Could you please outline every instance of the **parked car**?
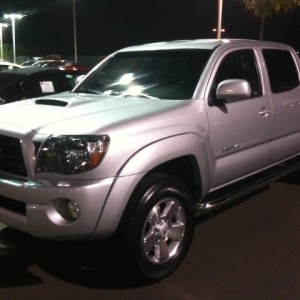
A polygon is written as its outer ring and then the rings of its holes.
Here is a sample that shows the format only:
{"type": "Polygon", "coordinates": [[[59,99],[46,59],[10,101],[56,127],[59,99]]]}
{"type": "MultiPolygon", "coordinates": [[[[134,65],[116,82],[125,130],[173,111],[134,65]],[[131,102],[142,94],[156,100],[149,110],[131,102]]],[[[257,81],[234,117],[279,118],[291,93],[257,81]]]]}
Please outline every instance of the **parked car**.
{"type": "Polygon", "coordinates": [[[65,64],[65,60],[46,60],[42,59],[34,62],[31,66],[36,67],[49,67],[58,68],[64,65],[65,64]]]}
{"type": "Polygon", "coordinates": [[[33,57],[35,58],[31,58],[26,61],[22,62],[20,65],[23,67],[30,67],[32,66],[37,62],[43,59],[41,58],[43,57],[33,57]]]}
{"type": "Polygon", "coordinates": [[[72,71],[81,72],[82,74],[86,74],[88,73],[90,69],[86,66],[82,64],[67,60],[52,60],[46,59],[48,60],[42,59],[38,60],[35,60],[31,65],[31,66],[36,67],[48,67],[59,68],[62,70],[68,70],[72,71]]]}
{"type": "Polygon", "coordinates": [[[285,44],[261,41],[227,40],[186,40],[135,46],[120,50],[105,59],[82,79],[72,91],[3,105],[0,110],[0,222],[40,238],[62,240],[97,240],[115,236],[116,258],[125,264],[123,271],[134,271],[139,277],[154,280],[161,279],[175,270],[183,260],[192,240],[197,216],[210,212],[292,171],[300,168],[300,61],[295,50],[285,44]]]}
{"type": "Polygon", "coordinates": [[[2,71],[0,73],[0,103],[2,104],[24,99],[57,93],[70,90],[75,86],[77,76],[81,75],[81,73],[67,70],[60,70],[56,68],[29,67],[27,68],[21,68],[12,70],[2,71]]]}
{"type": "Polygon", "coordinates": [[[77,63],[73,62],[66,62],[66,63],[60,66],[60,69],[66,70],[77,71],[81,72],[82,74],[86,74],[91,70],[88,67],[82,64],[77,63]]]}
{"type": "Polygon", "coordinates": [[[9,70],[16,69],[24,67],[18,64],[2,61],[0,61],[0,71],[7,70],[9,70]]]}

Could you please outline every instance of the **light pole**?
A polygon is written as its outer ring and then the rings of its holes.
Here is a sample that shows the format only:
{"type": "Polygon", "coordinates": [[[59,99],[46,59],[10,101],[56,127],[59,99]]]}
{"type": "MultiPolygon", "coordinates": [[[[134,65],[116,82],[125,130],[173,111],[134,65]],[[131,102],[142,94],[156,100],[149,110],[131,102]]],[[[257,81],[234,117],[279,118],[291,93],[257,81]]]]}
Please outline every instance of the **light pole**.
{"type": "Polygon", "coordinates": [[[8,26],[8,24],[4,23],[0,23],[0,39],[1,55],[1,60],[3,60],[3,28],[8,26]]]}
{"type": "Polygon", "coordinates": [[[218,0],[218,18],[217,35],[217,39],[221,39],[222,25],[222,14],[223,4],[223,0],[218,0]]]}
{"type": "Polygon", "coordinates": [[[16,63],[16,50],[15,33],[15,20],[17,19],[21,19],[23,16],[20,14],[5,14],[4,17],[6,19],[10,19],[12,23],[12,29],[13,45],[13,62],[16,63]]]}
{"type": "Polygon", "coordinates": [[[77,35],[76,18],[76,5],[75,0],[73,0],[73,22],[74,38],[74,60],[77,64],[77,35]]]}

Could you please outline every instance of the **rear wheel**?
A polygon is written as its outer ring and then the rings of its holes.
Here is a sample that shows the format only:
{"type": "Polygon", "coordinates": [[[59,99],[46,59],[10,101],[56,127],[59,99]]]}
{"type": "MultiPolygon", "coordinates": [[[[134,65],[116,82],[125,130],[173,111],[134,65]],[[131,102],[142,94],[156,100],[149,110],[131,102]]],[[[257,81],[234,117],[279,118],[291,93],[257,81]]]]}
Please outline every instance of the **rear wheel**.
{"type": "Polygon", "coordinates": [[[138,275],[146,279],[156,280],[165,277],[174,271],[182,261],[188,249],[192,239],[195,223],[195,217],[193,201],[188,189],[185,185],[173,177],[157,174],[145,177],[133,193],[121,224],[122,239],[124,252],[126,256],[126,260],[138,275]]]}

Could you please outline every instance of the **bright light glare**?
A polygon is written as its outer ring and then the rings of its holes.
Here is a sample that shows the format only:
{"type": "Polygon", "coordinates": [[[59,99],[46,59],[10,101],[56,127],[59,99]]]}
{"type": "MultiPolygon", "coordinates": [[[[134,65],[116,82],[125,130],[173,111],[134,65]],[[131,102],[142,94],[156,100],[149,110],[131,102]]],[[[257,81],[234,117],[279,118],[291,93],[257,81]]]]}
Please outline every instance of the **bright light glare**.
{"type": "Polygon", "coordinates": [[[124,85],[128,85],[129,84],[134,80],[133,73],[128,73],[123,75],[121,75],[123,76],[119,79],[118,84],[124,85]]]}
{"type": "Polygon", "coordinates": [[[18,14],[4,14],[4,18],[7,19],[21,19],[23,16],[24,15],[18,14]]]}
{"type": "Polygon", "coordinates": [[[135,85],[131,86],[127,89],[126,93],[128,93],[130,95],[139,95],[143,90],[143,86],[138,85],[135,85]]]}

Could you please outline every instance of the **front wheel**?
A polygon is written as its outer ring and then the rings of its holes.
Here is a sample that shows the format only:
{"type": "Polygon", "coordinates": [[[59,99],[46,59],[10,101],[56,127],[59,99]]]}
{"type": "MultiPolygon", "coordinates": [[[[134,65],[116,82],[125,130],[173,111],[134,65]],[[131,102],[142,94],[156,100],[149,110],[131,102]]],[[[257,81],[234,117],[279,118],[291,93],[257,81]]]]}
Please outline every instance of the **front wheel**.
{"type": "Polygon", "coordinates": [[[190,245],[192,239],[195,223],[195,215],[193,202],[188,188],[182,183],[173,177],[157,174],[145,177],[137,187],[131,198],[122,221],[121,226],[123,248],[123,252],[126,256],[126,260],[138,275],[144,278],[155,280],[160,279],[170,274],[176,269],[183,259],[190,245]]]}

